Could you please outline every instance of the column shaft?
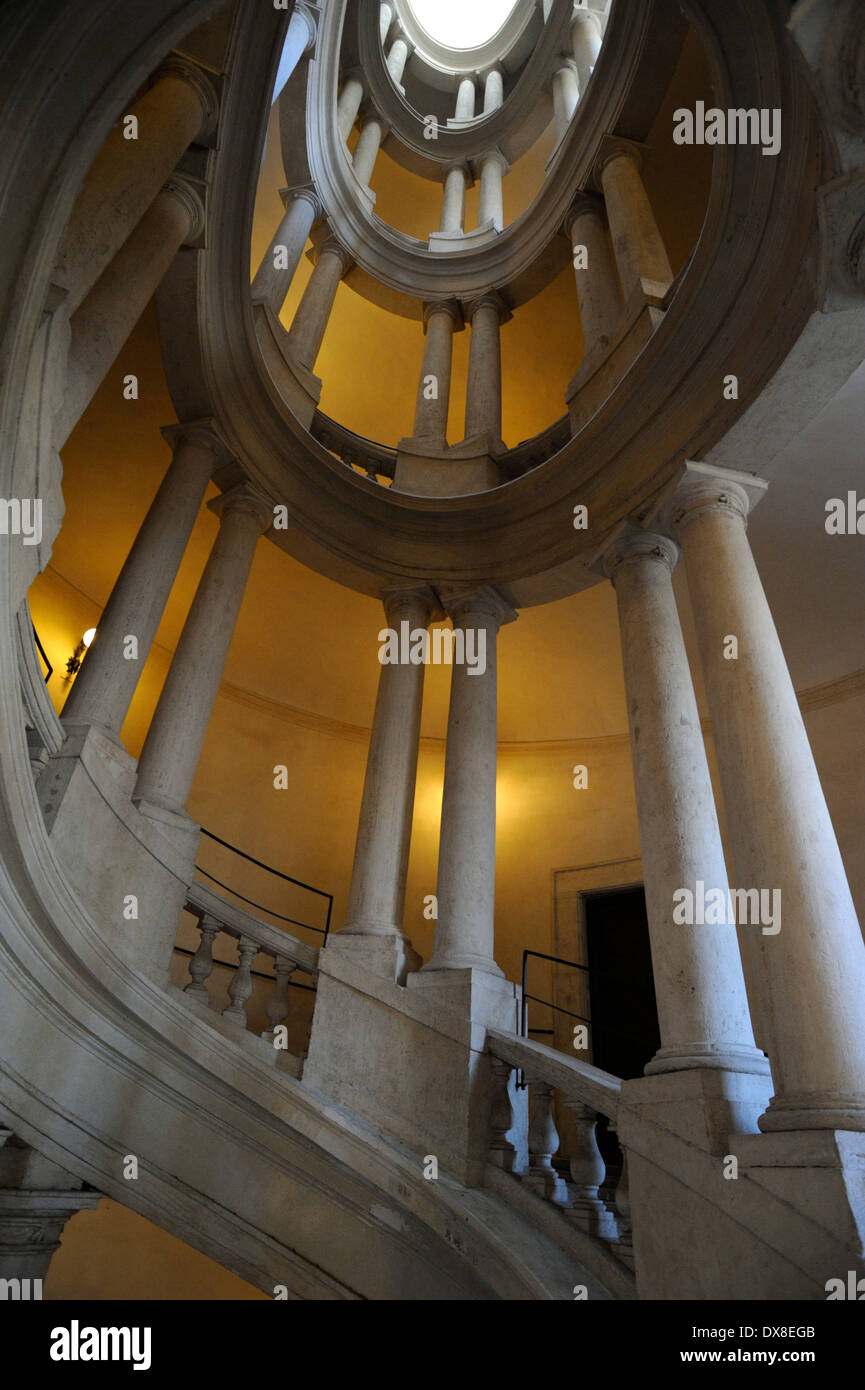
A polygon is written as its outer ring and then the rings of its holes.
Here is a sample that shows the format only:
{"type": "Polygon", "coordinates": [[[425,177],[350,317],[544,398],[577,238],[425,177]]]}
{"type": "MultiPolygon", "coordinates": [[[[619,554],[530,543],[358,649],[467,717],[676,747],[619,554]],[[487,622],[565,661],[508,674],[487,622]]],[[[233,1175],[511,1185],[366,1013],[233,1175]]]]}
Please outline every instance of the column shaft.
{"type": "Polygon", "coordinates": [[[153,86],[128,110],[138,120],[138,139],[125,139],[123,119],[109,134],[88,173],[63,238],[55,271],[56,282],[68,290],[68,310],[72,314],[130,236],[192,140],[216,117],[217,101],[213,87],[200,69],[180,58],[169,60],[159,72],[153,86]]]}
{"type": "Polygon", "coordinates": [[[754,1044],[735,925],[678,924],[674,921],[675,895],[682,888],[697,896],[697,881],[727,896],[728,880],[703,738],[672,586],[672,571],[679,556],[674,543],[642,532],[615,540],[607,553],[605,569],[613,580],[617,598],[654,977],[662,1046],[646,1070],[650,1072],[708,1067],[767,1072],[767,1062],[754,1044]]]}
{"type": "Polygon", "coordinates": [[[465,434],[467,439],[477,435],[485,436],[491,448],[498,445],[501,438],[502,389],[501,382],[500,306],[492,298],[484,298],[469,307],[471,319],[471,335],[468,372],[465,434]]]}
{"type": "Polygon", "coordinates": [[[601,177],[617,264],[626,302],[644,279],[657,285],[670,286],[674,277],[642,179],[636,151],[618,148],[603,162],[601,177]]]}
{"type": "Polygon", "coordinates": [[[394,16],[394,9],[393,0],[382,0],[380,7],[380,39],[383,47],[384,47],[394,16]]]}
{"type": "Polygon", "coordinates": [[[180,246],[192,235],[196,214],[188,197],[172,181],[155,199],[126,243],[112,260],[72,318],[70,347],[64,397],[57,415],[55,445],[60,448],[87,407],[172,262],[180,246]]]}
{"type": "Polygon", "coordinates": [[[429,306],[426,315],[426,340],[417,397],[413,437],[417,439],[429,439],[444,447],[446,442],[451,382],[454,331],[457,311],[455,305],[446,303],[429,306]],[[430,399],[429,387],[430,377],[435,379],[437,395],[430,399]]]}
{"type": "Polygon", "coordinates": [[[407,41],[399,36],[394,42],[390,50],[387,60],[388,69],[395,84],[401,84],[410,51],[407,41]]]}
{"type": "Polygon", "coordinates": [[[502,70],[498,68],[494,68],[487,74],[484,91],[484,115],[489,114],[502,106],[504,99],[504,86],[502,70]]]}
{"type": "Polygon", "coordinates": [[[478,221],[479,227],[491,220],[497,231],[502,231],[504,227],[503,186],[503,177],[509,167],[498,150],[492,151],[481,157],[478,221]]]}
{"type": "Polygon", "coordinates": [[[171,464],[150,507],[111,594],[63,710],[63,720],[68,724],[96,724],[117,737],[123,724],[155,636],[216,461],[222,451],[217,439],[203,427],[183,431],[181,426],[171,464]],[[125,639],[131,635],[137,638],[137,660],[126,659],[124,652],[125,639]]]}
{"type": "Polygon", "coordinates": [[[466,194],[466,171],[463,165],[455,165],[448,170],[445,176],[440,229],[442,233],[453,234],[464,231],[466,194]]]}
{"type": "Polygon", "coordinates": [[[455,119],[466,121],[474,118],[475,112],[476,91],[474,79],[470,77],[463,78],[459,85],[456,103],[455,114],[455,119]]]}
{"type": "Polygon", "coordinates": [[[575,66],[566,60],[555,71],[553,77],[553,96],[556,124],[559,137],[563,136],[571,123],[579,101],[580,91],[575,66]]]}
{"type": "Polygon", "coordinates": [[[217,499],[211,506],[220,516],[220,528],[192,604],[150,726],[139,763],[135,798],[180,813],[185,806],[203,746],[258,539],[273,512],[246,487],[217,499]]]}
{"type": "Polygon", "coordinates": [[[385,129],[383,121],[373,113],[364,121],[353,156],[353,169],[359,181],[365,186],[369,186],[384,135],[385,129]]]}
{"type": "Polygon", "coordinates": [[[437,883],[438,916],[433,954],[424,971],[475,968],[498,975],[502,974],[494,960],[494,911],[497,737],[497,634],[501,623],[514,616],[493,591],[485,590],[447,606],[456,631],[475,634],[473,640],[484,645],[486,667],[483,674],[470,675],[468,663],[454,663],[451,683],[437,883]]]}
{"type": "Polygon", "coordinates": [[[344,255],[339,248],[326,244],[321,251],[301,301],[298,307],[288,335],[288,346],[300,363],[312,371],[320,351],[329,318],[346,264],[344,255]]]}
{"type": "MultiPolygon", "coordinates": [[[[356,842],[347,920],[342,930],[351,934],[401,936],[416,780],[422,699],[425,669],[423,665],[387,664],[381,669],[356,842]]],[[[387,625],[398,632],[401,622],[408,622],[410,631],[426,630],[430,616],[430,603],[419,590],[385,598],[387,625]]]]}
{"type": "Polygon", "coordinates": [[[579,10],[575,13],[571,29],[572,49],[578,72],[580,94],[584,93],[601,50],[602,42],[601,24],[597,16],[589,12],[579,10]]]}
{"type": "Polygon", "coordinates": [[[739,484],[723,471],[691,464],[672,505],[684,554],[707,691],[738,887],[779,893],[780,929],[765,935],[758,926],[760,972],[776,1095],[760,1123],[762,1129],[828,1128],[865,1129],[865,1048],[862,1031],[862,1002],[865,997],[865,948],[838,846],[790,676],[746,534],[749,477],[739,484]],[[738,659],[725,659],[731,635],[738,641],[738,659]]]}
{"type": "Polygon", "coordinates": [[[616,273],[609,250],[600,203],[590,203],[587,198],[578,204],[572,221],[571,233],[580,316],[587,355],[602,341],[612,339],[617,331],[621,316],[622,306],[616,273]],[[587,267],[577,265],[577,249],[584,245],[586,249],[587,267]]]}
{"type": "Polygon", "coordinates": [[[347,141],[356,120],[364,95],[364,83],[359,75],[352,73],[346,78],[339,97],[337,111],[338,131],[343,142],[347,141]]]}
{"type": "Polygon", "coordinates": [[[277,316],[286,298],[319,210],[315,195],[310,189],[290,194],[285,213],[274,238],[252,282],[251,295],[254,302],[266,302],[277,316]]]}

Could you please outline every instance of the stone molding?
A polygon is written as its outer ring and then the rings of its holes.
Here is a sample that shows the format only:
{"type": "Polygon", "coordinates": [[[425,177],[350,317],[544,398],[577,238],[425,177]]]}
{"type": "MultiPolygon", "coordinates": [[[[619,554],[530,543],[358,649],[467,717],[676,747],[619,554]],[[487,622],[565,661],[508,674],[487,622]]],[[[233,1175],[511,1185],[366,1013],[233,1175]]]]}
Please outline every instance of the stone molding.
{"type": "Polygon", "coordinates": [[[203,140],[214,133],[219,117],[220,103],[217,90],[211,78],[198,63],[182,53],[174,52],[164,59],[154,74],[154,82],[161,77],[174,77],[181,78],[194,90],[202,108],[202,124],[196,139],[203,140]]]}
{"type": "Polygon", "coordinates": [[[183,243],[188,246],[200,244],[206,232],[206,217],[204,199],[205,189],[190,178],[175,171],[164,184],[162,191],[176,197],[187,212],[189,219],[189,229],[183,243]]]}

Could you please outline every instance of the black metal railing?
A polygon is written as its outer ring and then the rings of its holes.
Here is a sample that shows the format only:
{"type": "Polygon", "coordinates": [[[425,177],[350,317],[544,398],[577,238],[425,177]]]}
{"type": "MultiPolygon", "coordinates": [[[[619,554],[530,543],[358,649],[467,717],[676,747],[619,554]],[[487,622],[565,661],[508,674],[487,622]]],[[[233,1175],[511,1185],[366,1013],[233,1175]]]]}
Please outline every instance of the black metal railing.
{"type": "Polygon", "coordinates": [[[202,826],[202,835],[278,879],[325,900],[327,904],[325,925],[321,927],[294,917],[285,915],[246,896],[198,864],[195,868],[199,874],[240,901],[278,921],[311,931],[323,937],[323,947],[327,942],[331,925],[334,898],[332,894],[308,884],[267,864],[244,851],[202,826]]]}

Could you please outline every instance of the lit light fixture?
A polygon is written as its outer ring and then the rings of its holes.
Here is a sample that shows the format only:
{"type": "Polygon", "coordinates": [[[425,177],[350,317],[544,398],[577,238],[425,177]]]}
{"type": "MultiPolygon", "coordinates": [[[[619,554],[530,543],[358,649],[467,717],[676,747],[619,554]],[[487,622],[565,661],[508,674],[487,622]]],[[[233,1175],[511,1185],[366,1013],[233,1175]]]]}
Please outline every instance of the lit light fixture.
{"type": "Polygon", "coordinates": [[[71,657],[67,660],[66,667],[67,676],[63,679],[70,680],[76,674],[80,667],[85,652],[90,646],[96,634],[96,627],[91,627],[84,632],[71,657]]]}

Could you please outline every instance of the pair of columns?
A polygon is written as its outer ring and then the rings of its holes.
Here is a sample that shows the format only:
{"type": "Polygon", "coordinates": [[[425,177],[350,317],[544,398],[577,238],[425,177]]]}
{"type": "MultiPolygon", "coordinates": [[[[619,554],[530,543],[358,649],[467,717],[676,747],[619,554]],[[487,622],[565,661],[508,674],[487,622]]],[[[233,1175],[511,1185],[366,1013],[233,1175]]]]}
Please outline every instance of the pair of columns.
{"type": "MultiPolygon", "coordinates": [[[[500,233],[504,228],[504,198],[503,181],[511,166],[499,149],[494,148],[483,153],[473,162],[479,182],[478,228],[491,224],[500,233]]],[[[473,174],[470,166],[461,160],[443,166],[443,197],[439,233],[457,236],[465,233],[466,194],[473,181],[473,174]]]]}
{"type": "Polygon", "coordinates": [[[182,244],[198,241],[204,230],[204,210],[200,190],[192,180],[172,172],[191,141],[207,139],[218,117],[218,97],[212,81],[198,65],[179,55],[172,55],[157,71],[152,85],[111,131],[89,171],[64,235],[53,278],[64,291],[71,332],[67,383],[56,426],[56,445],[60,448],[89,403],[182,244]],[[130,117],[137,121],[137,139],[126,139],[130,117]]]}
{"type": "Polygon", "coordinates": [[[571,123],[578,104],[587,87],[602,46],[602,22],[599,14],[579,6],[574,11],[570,27],[570,39],[571,53],[560,56],[553,73],[553,98],[556,123],[559,138],[563,135],[571,123]]]}
{"type": "MultiPolygon", "coordinates": [[[[485,116],[500,108],[504,100],[504,78],[502,68],[497,65],[488,70],[483,80],[483,103],[482,114],[485,116]]],[[[454,120],[459,121],[470,121],[475,118],[478,92],[474,75],[466,75],[460,81],[458,86],[454,120]]]]}
{"type": "MultiPolygon", "coordinates": [[[[487,588],[442,600],[456,630],[483,632],[487,653],[484,673],[471,675],[466,664],[453,665],[447,737],[437,888],[438,911],[434,952],[424,972],[475,969],[501,976],[494,959],[495,803],[497,744],[497,637],[500,626],[517,616],[493,589],[487,588]]],[[[348,935],[403,939],[402,923],[416,779],[424,673],[424,665],[382,665],[359,821],[347,920],[341,931],[348,935]]],[[[430,591],[422,588],[384,594],[387,625],[396,631],[405,620],[412,630],[426,629],[438,604],[430,591]]]]}
{"type": "Polygon", "coordinates": [[[669,260],[641,175],[641,155],[638,147],[629,142],[617,139],[606,142],[594,174],[603,192],[603,198],[582,193],[572,205],[566,220],[572,243],[579,308],[587,355],[597,346],[613,339],[621,326],[622,306],[638,291],[654,302],[662,298],[674,279],[669,260]],[[615,258],[611,258],[607,235],[608,225],[615,258]]]}
{"type": "Polygon", "coordinates": [[[426,304],[424,312],[426,339],[416,405],[413,440],[424,442],[432,452],[443,452],[447,447],[447,431],[450,397],[454,332],[461,328],[465,317],[471,323],[471,335],[465,421],[465,439],[479,439],[479,447],[494,453],[502,450],[501,431],[502,396],[500,328],[510,315],[500,296],[490,293],[468,303],[463,311],[455,299],[426,304]],[[435,381],[435,393],[429,390],[430,381],[435,381]]]}
{"type": "MultiPolygon", "coordinates": [[[[210,427],[205,423],[167,428],[163,433],[174,445],[172,461],[118,578],[61,715],[66,725],[93,724],[117,741],[156,633],[214,468],[227,461],[226,451],[210,427]],[[135,638],[135,655],[130,659],[129,637],[135,638]]],[[[208,506],[219,517],[220,527],[195,595],[154,714],[139,762],[134,800],[182,814],[203,745],[259,536],[272,523],[272,508],[251,488],[243,484],[214,499],[208,506]]]]}
{"type": "Polygon", "coordinates": [[[739,925],[754,977],[754,994],[764,1042],[771,1056],[775,1094],[759,1124],[763,1130],[812,1128],[865,1129],[865,1066],[860,1013],[865,992],[865,947],[789,672],[747,539],[748,509],[766,486],[756,479],[690,463],[665,512],[664,534],[628,530],[611,542],[602,559],[617,594],[653,961],[662,1043],[647,1072],[709,1066],[756,1072],[764,1064],[754,1045],[735,924],[678,926],[673,918],[675,892],[702,884],[727,894],[728,881],[706,756],[671,580],[682,547],[699,643],[738,888],[779,892],[780,930],[764,934],[760,925],[739,925]],[[738,638],[738,657],[730,660],[729,636],[738,638]]]}

